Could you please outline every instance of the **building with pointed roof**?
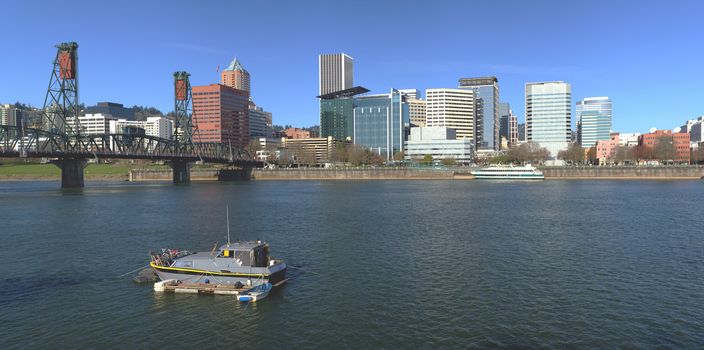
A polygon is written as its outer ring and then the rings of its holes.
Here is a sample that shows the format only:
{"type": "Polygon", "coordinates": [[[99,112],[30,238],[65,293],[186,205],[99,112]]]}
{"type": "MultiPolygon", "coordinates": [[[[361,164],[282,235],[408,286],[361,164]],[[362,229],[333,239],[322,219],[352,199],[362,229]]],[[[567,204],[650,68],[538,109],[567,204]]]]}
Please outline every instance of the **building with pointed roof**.
{"type": "Polygon", "coordinates": [[[243,90],[251,93],[250,86],[250,74],[235,57],[231,62],[227,68],[222,71],[221,76],[221,84],[240,90],[243,90]]]}

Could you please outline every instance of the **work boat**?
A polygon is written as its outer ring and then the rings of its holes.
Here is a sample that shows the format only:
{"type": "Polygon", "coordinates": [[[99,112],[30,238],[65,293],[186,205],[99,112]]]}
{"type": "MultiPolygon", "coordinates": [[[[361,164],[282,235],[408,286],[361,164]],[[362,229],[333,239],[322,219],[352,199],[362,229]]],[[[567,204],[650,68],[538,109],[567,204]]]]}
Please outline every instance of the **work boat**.
{"type": "Polygon", "coordinates": [[[541,180],[545,178],[542,172],[530,164],[526,164],[525,166],[501,165],[492,165],[486,168],[478,170],[470,172],[477,179],[511,180],[541,180]]]}
{"type": "Polygon", "coordinates": [[[274,259],[269,256],[269,247],[267,243],[260,241],[241,242],[227,243],[216,250],[214,249],[210,252],[199,252],[193,253],[171,249],[165,249],[160,253],[152,254],[150,265],[162,281],[171,279],[180,281],[184,283],[240,284],[245,285],[256,285],[270,283],[275,286],[285,282],[285,278],[287,266],[283,260],[274,259]]]}

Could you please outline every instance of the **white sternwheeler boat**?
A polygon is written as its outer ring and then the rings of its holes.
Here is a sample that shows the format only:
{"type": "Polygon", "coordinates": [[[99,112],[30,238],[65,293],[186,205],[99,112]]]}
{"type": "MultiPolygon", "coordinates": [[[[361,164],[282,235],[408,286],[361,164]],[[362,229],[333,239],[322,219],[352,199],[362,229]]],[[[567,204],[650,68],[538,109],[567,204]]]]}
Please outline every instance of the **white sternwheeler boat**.
{"type": "Polygon", "coordinates": [[[471,172],[475,179],[508,180],[541,180],[545,178],[542,172],[530,164],[523,165],[525,166],[501,165],[494,165],[471,172]]]}

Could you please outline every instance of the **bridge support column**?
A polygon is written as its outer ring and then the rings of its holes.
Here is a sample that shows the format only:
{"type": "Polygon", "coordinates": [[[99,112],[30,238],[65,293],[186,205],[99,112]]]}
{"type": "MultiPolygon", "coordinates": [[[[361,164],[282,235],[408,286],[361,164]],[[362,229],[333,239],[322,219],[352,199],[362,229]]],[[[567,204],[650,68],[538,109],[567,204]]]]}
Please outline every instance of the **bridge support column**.
{"type": "Polygon", "coordinates": [[[220,169],[218,172],[218,181],[246,181],[251,180],[252,176],[252,168],[249,167],[245,167],[241,169],[220,169]]]}
{"type": "Polygon", "coordinates": [[[190,183],[190,169],[191,163],[184,161],[172,161],[171,164],[173,175],[173,184],[186,183],[190,183]]]}
{"type": "Polygon", "coordinates": [[[87,166],[87,162],[85,159],[67,158],[61,158],[52,162],[52,163],[61,169],[61,188],[84,188],[84,176],[83,169],[87,166]]]}

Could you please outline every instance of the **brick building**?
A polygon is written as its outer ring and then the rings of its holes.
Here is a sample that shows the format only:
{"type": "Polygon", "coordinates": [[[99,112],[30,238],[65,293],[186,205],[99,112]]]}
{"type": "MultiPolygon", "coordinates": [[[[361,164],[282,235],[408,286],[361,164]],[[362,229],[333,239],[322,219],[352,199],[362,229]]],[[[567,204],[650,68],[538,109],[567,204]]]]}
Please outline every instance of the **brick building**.
{"type": "Polygon", "coordinates": [[[295,128],[288,128],[283,131],[286,138],[291,139],[306,139],[311,138],[311,132],[303,129],[295,128]]]}
{"type": "Polygon", "coordinates": [[[249,92],[220,84],[209,85],[192,87],[193,107],[193,124],[198,130],[194,137],[194,142],[216,142],[231,143],[233,147],[245,147],[249,141],[249,121],[248,117],[249,105],[249,92]]]}
{"type": "Polygon", "coordinates": [[[594,163],[598,163],[599,165],[603,165],[612,162],[617,148],[619,145],[619,133],[610,133],[610,140],[601,140],[597,141],[595,146],[590,151],[590,160],[594,163]]]}
{"type": "Polygon", "coordinates": [[[673,152],[672,159],[658,159],[661,160],[671,160],[677,163],[689,163],[690,159],[690,135],[687,133],[674,133],[669,130],[656,130],[650,133],[640,135],[638,139],[638,153],[641,158],[648,159],[657,159],[663,156],[658,154],[658,142],[664,142],[671,143],[673,152]]]}

